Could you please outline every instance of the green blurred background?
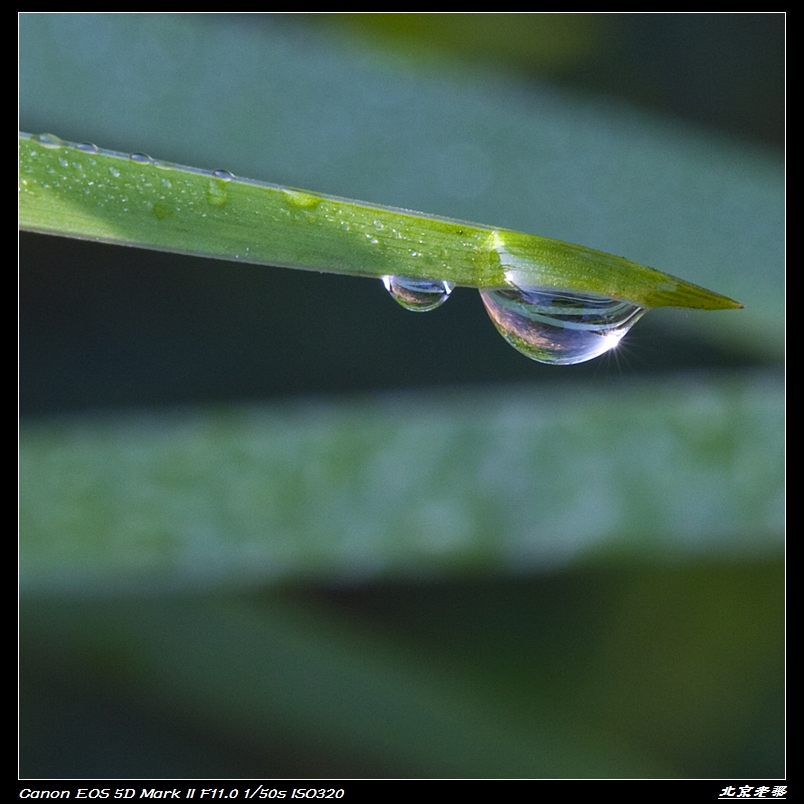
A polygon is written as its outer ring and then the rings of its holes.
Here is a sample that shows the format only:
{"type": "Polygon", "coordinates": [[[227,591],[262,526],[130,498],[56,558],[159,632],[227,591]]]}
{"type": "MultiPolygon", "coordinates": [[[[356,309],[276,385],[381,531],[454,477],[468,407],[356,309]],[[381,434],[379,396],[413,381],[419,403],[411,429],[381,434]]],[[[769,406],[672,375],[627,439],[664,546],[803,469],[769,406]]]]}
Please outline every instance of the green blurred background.
{"type": "Polygon", "coordinates": [[[621,254],[741,300],[745,311],[707,314],[661,309],[643,319],[613,356],[563,369],[529,362],[499,339],[474,292],[459,288],[444,308],[422,316],[403,311],[373,281],[189,258],[22,233],[20,240],[21,570],[21,775],[25,777],[779,777],[783,775],[783,110],[784,14],[186,15],[20,14],[20,129],[318,191],[523,230],[621,254]]]}

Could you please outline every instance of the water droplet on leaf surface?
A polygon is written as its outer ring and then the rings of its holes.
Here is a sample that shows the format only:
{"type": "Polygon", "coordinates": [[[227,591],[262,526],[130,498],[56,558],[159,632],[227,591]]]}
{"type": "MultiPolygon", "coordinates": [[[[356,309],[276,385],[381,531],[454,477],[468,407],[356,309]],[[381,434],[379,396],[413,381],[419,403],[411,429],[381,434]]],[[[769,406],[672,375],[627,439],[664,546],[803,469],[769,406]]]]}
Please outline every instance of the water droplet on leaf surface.
{"type": "Polygon", "coordinates": [[[539,362],[556,365],[569,365],[588,361],[612,349],[648,309],[628,301],[620,300],[594,293],[546,288],[523,288],[507,287],[480,289],[481,298],[495,326],[509,344],[530,358],[539,362]]]}
{"type": "Polygon", "coordinates": [[[130,159],[135,162],[143,164],[153,164],[154,162],[153,158],[146,154],[142,153],[133,153],[130,155],[130,159]]]}
{"type": "Polygon", "coordinates": [[[452,283],[441,280],[429,279],[419,279],[389,275],[383,277],[383,283],[390,294],[401,306],[411,311],[424,312],[432,310],[442,305],[449,297],[454,287],[452,283]]]}
{"type": "Polygon", "coordinates": [[[31,138],[36,142],[46,147],[56,148],[65,146],[67,144],[55,135],[47,133],[43,134],[35,135],[31,138]]]}
{"type": "Polygon", "coordinates": [[[211,205],[217,207],[223,207],[228,203],[229,199],[227,188],[228,179],[217,178],[210,181],[207,188],[206,201],[211,205]]]}

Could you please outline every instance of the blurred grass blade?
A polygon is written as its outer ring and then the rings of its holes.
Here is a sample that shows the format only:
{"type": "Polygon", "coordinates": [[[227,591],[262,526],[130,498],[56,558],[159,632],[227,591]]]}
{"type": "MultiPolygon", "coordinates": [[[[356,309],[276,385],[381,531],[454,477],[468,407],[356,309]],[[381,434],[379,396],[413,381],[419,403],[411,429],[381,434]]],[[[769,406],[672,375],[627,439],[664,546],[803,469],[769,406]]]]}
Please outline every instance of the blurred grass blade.
{"type": "Polygon", "coordinates": [[[398,275],[478,287],[505,287],[515,274],[517,285],[589,291],[651,307],[671,306],[704,309],[731,309],[742,305],[698,286],[619,257],[551,239],[290,189],[281,186],[236,179],[224,171],[205,171],[160,162],[140,154],[128,156],[86,145],[69,144],[52,135],[20,135],[20,226],[28,230],[209,257],[372,277],[398,275]]]}
{"type": "Polygon", "coordinates": [[[662,561],[711,555],[726,559],[779,552],[783,526],[783,389],[776,377],[750,376],[708,381],[672,381],[606,391],[577,389],[572,396],[512,392],[461,398],[355,401],[340,405],[300,404],[271,408],[48,421],[23,427],[21,443],[21,587],[25,594],[251,584],[297,578],[364,578],[464,571],[541,570],[601,558],[644,557],[662,561]]]}
{"type": "Polygon", "coordinates": [[[184,718],[195,732],[235,737],[263,753],[265,768],[273,768],[277,760],[270,743],[303,745],[307,775],[315,775],[324,762],[340,755],[386,774],[419,777],[503,777],[668,775],[669,767],[639,744],[629,745],[587,721],[582,729],[567,727],[537,689],[525,708],[515,700],[502,700],[494,678],[448,654],[438,657],[421,650],[410,651],[408,641],[362,627],[322,607],[291,601],[189,598],[182,599],[116,601],[100,607],[84,601],[23,603],[26,659],[33,659],[45,646],[59,653],[63,670],[91,678],[96,686],[124,688],[129,699],[145,701],[160,712],[160,718],[184,718]]]}

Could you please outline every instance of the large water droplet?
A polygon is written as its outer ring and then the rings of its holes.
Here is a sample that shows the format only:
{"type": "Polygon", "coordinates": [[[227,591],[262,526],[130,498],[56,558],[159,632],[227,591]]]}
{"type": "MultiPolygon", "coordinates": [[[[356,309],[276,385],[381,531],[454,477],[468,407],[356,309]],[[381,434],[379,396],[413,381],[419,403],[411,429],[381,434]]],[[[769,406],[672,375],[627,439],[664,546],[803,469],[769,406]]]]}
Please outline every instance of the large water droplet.
{"type": "Polygon", "coordinates": [[[442,280],[428,279],[419,279],[389,275],[383,277],[383,282],[387,290],[400,305],[411,311],[424,312],[432,310],[442,305],[449,297],[453,289],[453,284],[442,280]]]}
{"type": "Polygon", "coordinates": [[[593,293],[542,288],[519,288],[514,286],[484,289],[480,291],[483,302],[493,322],[508,343],[528,357],[539,362],[557,365],[570,365],[590,360],[612,349],[648,309],[630,302],[611,298],[593,293]]]}

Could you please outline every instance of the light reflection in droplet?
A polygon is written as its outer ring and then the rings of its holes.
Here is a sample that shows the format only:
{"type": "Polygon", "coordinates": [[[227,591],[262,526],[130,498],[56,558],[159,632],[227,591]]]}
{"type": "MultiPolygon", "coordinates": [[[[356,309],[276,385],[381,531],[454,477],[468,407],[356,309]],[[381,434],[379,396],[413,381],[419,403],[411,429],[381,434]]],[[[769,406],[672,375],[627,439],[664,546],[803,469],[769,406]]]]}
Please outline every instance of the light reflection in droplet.
{"type": "Polygon", "coordinates": [[[481,298],[495,326],[508,343],[528,357],[539,362],[556,365],[570,365],[590,360],[612,349],[647,310],[631,302],[611,298],[594,293],[540,288],[498,287],[480,290],[481,298]]]}
{"type": "Polygon", "coordinates": [[[427,279],[420,279],[388,275],[383,277],[383,282],[387,290],[400,305],[409,310],[419,312],[429,311],[441,306],[449,297],[454,287],[452,283],[443,280],[427,279]]]}

